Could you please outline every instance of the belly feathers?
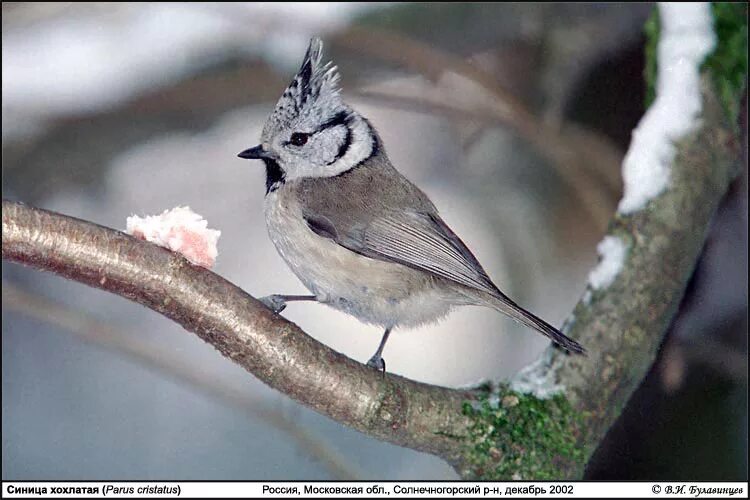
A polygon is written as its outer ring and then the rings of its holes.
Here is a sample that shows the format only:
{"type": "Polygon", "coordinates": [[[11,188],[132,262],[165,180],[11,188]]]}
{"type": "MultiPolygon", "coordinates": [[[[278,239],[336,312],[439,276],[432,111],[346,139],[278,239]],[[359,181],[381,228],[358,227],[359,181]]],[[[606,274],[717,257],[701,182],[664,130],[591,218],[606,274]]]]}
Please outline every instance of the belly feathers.
{"type": "Polygon", "coordinates": [[[413,326],[434,320],[447,314],[451,305],[450,296],[438,286],[435,278],[423,272],[395,263],[368,258],[351,251],[326,238],[317,235],[306,225],[300,207],[292,201],[278,196],[280,190],[267,195],[265,208],[268,233],[277,250],[289,267],[308,289],[322,302],[353,315],[364,322],[385,326],[413,326]]]}

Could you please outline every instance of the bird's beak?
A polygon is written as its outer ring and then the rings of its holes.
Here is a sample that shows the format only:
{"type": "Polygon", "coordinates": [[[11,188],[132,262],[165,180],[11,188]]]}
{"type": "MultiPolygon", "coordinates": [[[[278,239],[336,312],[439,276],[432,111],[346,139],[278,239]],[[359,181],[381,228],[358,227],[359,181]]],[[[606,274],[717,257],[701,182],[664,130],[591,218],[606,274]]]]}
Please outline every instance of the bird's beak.
{"type": "Polygon", "coordinates": [[[243,151],[238,154],[238,157],[246,159],[267,159],[271,158],[270,153],[264,149],[262,145],[259,145],[243,151]]]}

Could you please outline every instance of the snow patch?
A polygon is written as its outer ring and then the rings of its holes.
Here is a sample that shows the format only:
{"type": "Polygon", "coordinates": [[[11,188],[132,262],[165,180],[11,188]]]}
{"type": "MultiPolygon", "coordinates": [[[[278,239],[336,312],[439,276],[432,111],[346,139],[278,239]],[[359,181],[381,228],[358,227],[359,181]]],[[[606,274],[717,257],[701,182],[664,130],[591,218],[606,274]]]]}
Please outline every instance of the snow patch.
{"type": "MultiPolygon", "coordinates": [[[[626,245],[621,238],[614,236],[605,236],[603,240],[597,245],[597,250],[600,257],[600,263],[589,273],[589,285],[596,290],[608,287],[614,280],[621,270],[624,262],[627,251],[626,245]]],[[[588,300],[591,300],[589,295],[588,300]]]]}
{"type": "Polygon", "coordinates": [[[194,264],[209,268],[213,266],[218,254],[217,245],[221,232],[218,230],[208,229],[206,220],[188,207],[177,207],[170,210],[165,210],[161,215],[141,217],[133,215],[127,218],[126,232],[134,237],[151,242],[181,254],[194,264]]]}
{"type": "Polygon", "coordinates": [[[478,387],[487,386],[494,387],[494,382],[485,377],[478,380],[474,382],[461,384],[456,386],[455,389],[468,390],[477,389],[478,387]]]}
{"type": "Polygon", "coordinates": [[[709,3],[658,3],[661,27],[658,48],[658,71],[656,89],[656,99],[633,132],[631,144],[623,162],[624,194],[617,210],[624,215],[642,209],[651,199],[660,194],[668,187],[670,178],[670,167],[676,152],[674,143],[696,127],[702,107],[699,70],[702,62],[715,46],[712,14],[709,3]]]}
{"type": "Polygon", "coordinates": [[[530,394],[540,399],[548,399],[564,391],[566,387],[556,383],[554,370],[550,369],[552,358],[552,349],[546,349],[539,359],[521,370],[510,380],[510,389],[519,393],[530,394]]]}

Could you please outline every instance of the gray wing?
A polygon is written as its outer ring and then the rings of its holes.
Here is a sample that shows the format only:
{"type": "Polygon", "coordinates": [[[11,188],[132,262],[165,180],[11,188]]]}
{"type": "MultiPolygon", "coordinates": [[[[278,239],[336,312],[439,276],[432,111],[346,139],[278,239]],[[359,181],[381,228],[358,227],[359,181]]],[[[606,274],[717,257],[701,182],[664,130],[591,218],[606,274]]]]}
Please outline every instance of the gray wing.
{"type": "Polygon", "coordinates": [[[355,223],[343,216],[337,226],[326,215],[306,213],[305,218],[309,227],[317,234],[333,240],[345,248],[370,258],[399,263],[486,293],[497,299],[488,303],[517,321],[542,333],[569,351],[584,354],[586,349],[540,318],[519,306],[501,292],[492,282],[477,260],[465,245],[436,213],[409,210],[402,212],[388,212],[384,215],[371,217],[366,223],[355,223]]]}
{"type": "Polygon", "coordinates": [[[306,213],[305,218],[309,227],[318,235],[331,239],[347,249],[374,259],[399,263],[496,296],[500,293],[477,260],[466,246],[437,214],[409,210],[401,212],[390,212],[369,219],[365,224],[352,224],[340,223],[336,225],[328,218],[319,214],[306,213]]]}

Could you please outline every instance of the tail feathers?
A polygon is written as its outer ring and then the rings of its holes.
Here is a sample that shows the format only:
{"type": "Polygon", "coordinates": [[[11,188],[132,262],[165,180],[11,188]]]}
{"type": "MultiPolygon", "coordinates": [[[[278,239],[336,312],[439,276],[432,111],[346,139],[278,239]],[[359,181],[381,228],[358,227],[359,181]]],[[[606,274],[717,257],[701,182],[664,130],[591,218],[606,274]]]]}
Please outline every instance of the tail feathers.
{"type": "Polygon", "coordinates": [[[563,333],[546,322],[516,304],[504,295],[493,297],[490,303],[492,307],[509,316],[516,321],[524,325],[536,330],[549,338],[555,343],[568,351],[578,354],[586,355],[586,350],[579,343],[563,334],[563,333]]]}

